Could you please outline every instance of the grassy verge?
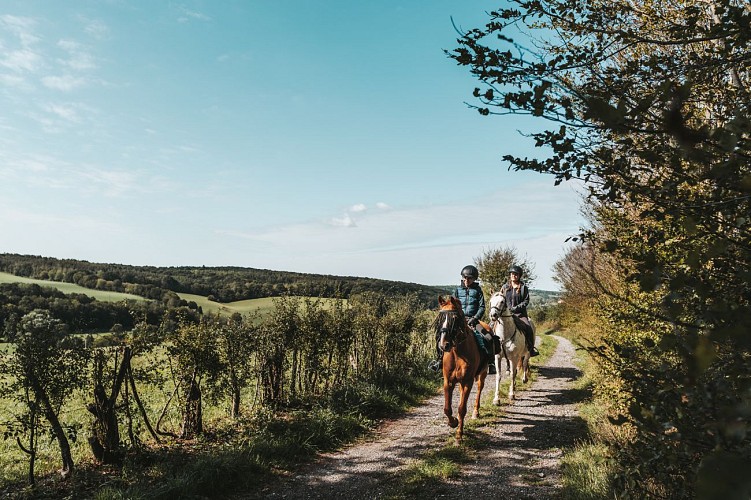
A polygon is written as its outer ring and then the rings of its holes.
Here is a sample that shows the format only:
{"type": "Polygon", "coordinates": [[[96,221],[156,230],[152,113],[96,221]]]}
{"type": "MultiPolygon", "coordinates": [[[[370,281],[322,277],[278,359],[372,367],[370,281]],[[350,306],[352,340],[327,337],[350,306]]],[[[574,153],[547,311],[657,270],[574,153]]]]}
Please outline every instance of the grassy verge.
{"type": "Polygon", "coordinates": [[[380,418],[396,416],[436,393],[436,377],[427,372],[412,378],[399,378],[385,375],[376,380],[349,388],[326,401],[298,402],[295,408],[276,409],[258,408],[251,415],[234,421],[226,417],[213,418],[206,425],[207,430],[201,438],[193,441],[172,440],[168,444],[144,446],[137,450],[131,449],[120,466],[103,467],[83,458],[76,461],[77,470],[72,480],[61,482],[53,469],[38,475],[38,485],[33,489],[25,485],[22,464],[0,491],[0,497],[12,499],[43,498],[92,498],[100,500],[123,499],[213,498],[241,491],[257,491],[276,475],[289,473],[321,452],[334,450],[363,436],[376,426],[380,418]]]}
{"type": "MultiPolygon", "coordinates": [[[[561,465],[563,480],[562,500],[600,500],[617,498],[612,489],[612,477],[616,470],[611,447],[613,443],[626,443],[631,439],[622,428],[611,424],[606,417],[609,407],[608,401],[602,401],[595,396],[579,406],[579,415],[586,421],[589,432],[589,440],[578,444],[572,449],[567,451],[562,458],[561,465]]],[[[596,384],[595,380],[607,376],[598,371],[596,366],[585,351],[579,350],[576,362],[584,375],[575,382],[575,389],[591,391],[596,384]]],[[[575,343],[577,342],[577,332],[566,329],[562,334],[575,343]]]]}

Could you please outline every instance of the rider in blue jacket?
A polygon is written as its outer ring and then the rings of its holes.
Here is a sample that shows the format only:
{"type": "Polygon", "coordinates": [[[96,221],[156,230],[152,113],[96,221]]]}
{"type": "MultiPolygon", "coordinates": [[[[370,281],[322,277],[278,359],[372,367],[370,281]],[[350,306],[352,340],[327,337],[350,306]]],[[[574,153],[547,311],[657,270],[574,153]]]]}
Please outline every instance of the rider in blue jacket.
{"type": "MultiPolygon", "coordinates": [[[[480,286],[477,282],[479,275],[478,269],[472,265],[467,265],[462,269],[461,274],[462,280],[460,285],[455,290],[453,295],[461,302],[463,313],[469,326],[475,331],[479,322],[482,318],[485,312],[485,301],[483,292],[480,286]]],[[[440,370],[442,357],[442,352],[437,344],[438,358],[430,364],[430,368],[435,371],[440,370]]],[[[486,353],[491,360],[488,366],[488,374],[494,374],[496,373],[493,353],[486,353]]],[[[438,332],[436,335],[436,344],[440,340],[438,332]]]]}

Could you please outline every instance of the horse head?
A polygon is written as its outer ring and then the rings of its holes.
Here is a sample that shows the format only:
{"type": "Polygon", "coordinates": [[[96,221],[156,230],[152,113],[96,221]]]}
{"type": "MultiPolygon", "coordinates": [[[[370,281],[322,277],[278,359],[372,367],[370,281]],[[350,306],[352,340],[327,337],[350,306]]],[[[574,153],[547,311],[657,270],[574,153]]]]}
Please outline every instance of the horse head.
{"type": "Polygon", "coordinates": [[[439,295],[439,315],[435,322],[435,326],[436,330],[440,335],[439,345],[442,351],[446,352],[453,348],[457,339],[457,335],[464,330],[466,324],[461,304],[457,298],[452,296],[445,298],[439,295]]]}
{"type": "Polygon", "coordinates": [[[492,294],[489,300],[489,309],[488,313],[489,317],[492,321],[498,321],[504,314],[508,307],[506,301],[505,295],[499,291],[492,294]]]}

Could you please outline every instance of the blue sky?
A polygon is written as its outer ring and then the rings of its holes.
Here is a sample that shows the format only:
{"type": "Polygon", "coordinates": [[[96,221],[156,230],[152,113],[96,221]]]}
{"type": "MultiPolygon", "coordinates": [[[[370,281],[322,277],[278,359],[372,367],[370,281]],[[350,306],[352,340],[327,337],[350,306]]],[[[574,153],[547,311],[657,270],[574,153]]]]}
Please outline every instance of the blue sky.
{"type": "Polygon", "coordinates": [[[503,154],[541,155],[517,130],[530,130],[530,122],[520,117],[483,117],[465,106],[477,82],[442,52],[457,45],[451,18],[464,29],[481,25],[496,3],[484,1],[378,2],[253,0],[197,1],[112,0],[105,1],[5,0],[0,10],[0,251],[112,263],[161,266],[226,265],[349,276],[361,276],[431,284],[456,284],[460,269],[487,249],[512,245],[536,264],[537,288],[557,290],[550,268],[563,253],[566,239],[581,227],[580,198],[570,185],[554,187],[552,177],[508,171],[503,154]]]}

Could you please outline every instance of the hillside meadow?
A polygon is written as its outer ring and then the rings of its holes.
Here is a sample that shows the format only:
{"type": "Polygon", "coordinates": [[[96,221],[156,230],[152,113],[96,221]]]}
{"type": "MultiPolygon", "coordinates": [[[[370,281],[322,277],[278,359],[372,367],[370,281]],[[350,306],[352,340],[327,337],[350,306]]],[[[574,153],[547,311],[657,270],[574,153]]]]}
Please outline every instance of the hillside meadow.
{"type": "MultiPolygon", "coordinates": [[[[273,310],[275,297],[267,297],[255,299],[249,299],[226,303],[221,303],[210,300],[204,296],[186,293],[177,293],[180,298],[189,302],[195,302],[205,314],[218,314],[224,316],[230,316],[235,313],[246,314],[258,311],[263,316],[273,310]]],[[[143,297],[131,294],[111,291],[96,290],[69,283],[46,280],[35,279],[17,276],[0,271],[0,283],[15,283],[34,284],[44,287],[54,288],[66,294],[74,293],[87,295],[100,301],[115,302],[126,300],[134,300],[141,301],[150,300],[143,297]]],[[[337,299],[320,299],[326,308],[337,299]]]]}

